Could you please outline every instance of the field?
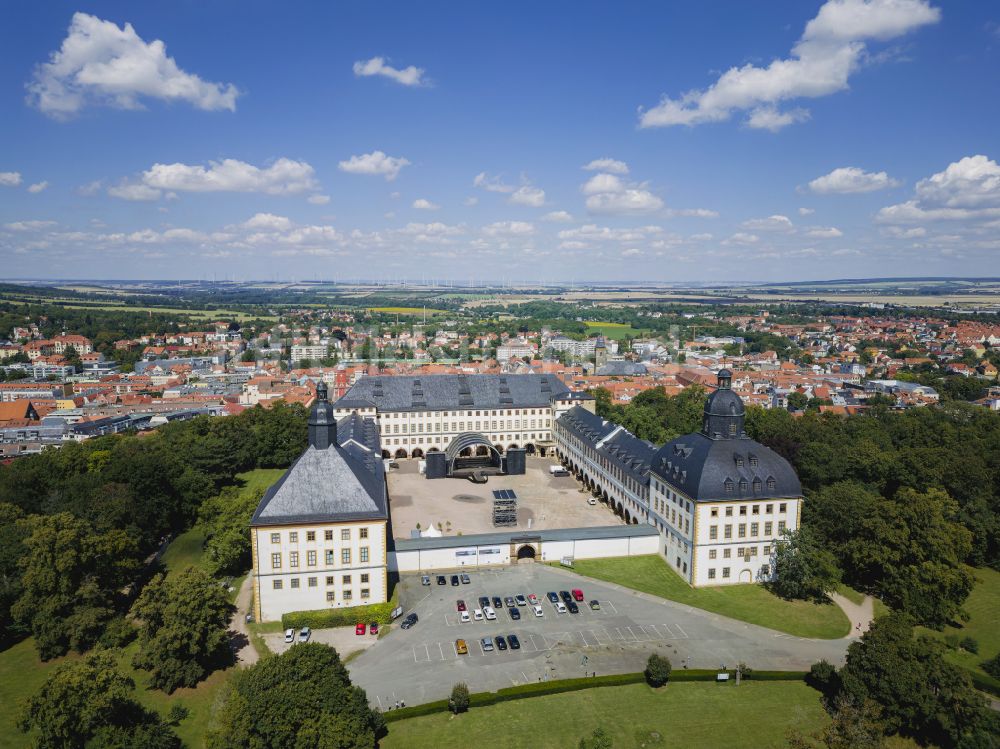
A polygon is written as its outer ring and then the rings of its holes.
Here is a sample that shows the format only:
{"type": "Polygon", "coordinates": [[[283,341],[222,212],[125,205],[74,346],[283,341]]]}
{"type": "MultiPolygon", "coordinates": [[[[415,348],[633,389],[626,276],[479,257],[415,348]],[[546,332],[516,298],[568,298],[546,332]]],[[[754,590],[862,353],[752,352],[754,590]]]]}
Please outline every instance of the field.
{"type": "Polygon", "coordinates": [[[454,314],[450,311],[441,309],[417,307],[376,307],[370,309],[371,312],[411,316],[432,315],[445,315],[454,314]]]}
{"type": "Polygon", "coordinates": [[[758,585],[737,585],[692,589],[657,555],[574,561],[575,572],[733,618],[801,637],[824,639],[835,639],[847,636],[850,631],[850,622],[841,609],[833,604],[817,604],[801,601],[785,601],[758,585]]]}
{"type": "Polygon", "coordinates": [[[643,684],[601,688],[501,703],[453,717],[446,713],[409,719],[389,724],[389,734],[380,744],[382,749],[494,745],[501,736],[504,746],[561,749],[577,746],[579,740],[601,726],[610,736],[615,749],[683,746],[690,749],[722,747],[784,747],[789,728],[813,731],[826,721],[819,694],[801,682],[749,682],[738,686],[696,682],[672,684],[658,691],[643,684]]]}
{"type": "Polygon", "coordinates": [[[619,340],[628,337],[635,337],[647,334],[647,330],[633,328],[630,324],[607,322],[586,321],[584,324],[587,326],[589,333],[599,333],[610,339],[619,340]]]}

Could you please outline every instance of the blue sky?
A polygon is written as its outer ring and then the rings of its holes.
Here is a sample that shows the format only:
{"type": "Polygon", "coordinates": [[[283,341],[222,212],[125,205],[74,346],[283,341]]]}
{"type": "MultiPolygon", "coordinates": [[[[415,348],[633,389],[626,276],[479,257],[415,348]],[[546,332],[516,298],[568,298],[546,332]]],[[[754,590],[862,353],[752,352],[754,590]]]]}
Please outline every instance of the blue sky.
{"type": "Polygon", "coordinates": [[[6,6],[0,25],[0,258],[4,277],[312,279],[382,278],[531,281],[755,281],[910,275],[1000,275],[1000,10],[993,3],[929,0],[794,2],[403,4],[344,3],[35,3],[6,6]]]}

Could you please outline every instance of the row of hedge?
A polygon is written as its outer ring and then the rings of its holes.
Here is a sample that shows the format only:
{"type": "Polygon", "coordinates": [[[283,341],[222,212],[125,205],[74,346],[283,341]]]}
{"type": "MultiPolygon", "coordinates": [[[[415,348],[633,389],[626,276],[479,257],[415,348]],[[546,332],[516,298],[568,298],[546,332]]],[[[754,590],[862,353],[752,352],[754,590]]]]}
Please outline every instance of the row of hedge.
{"type": "MultiPolygon", "coordinates": [[[[470,708],[489,706],[502,702],[602,687],[627,685],[645,682],[644,672],[631,673],[530,683],[501,689],[496,692],[475,693],[470,695],[470,708]]],[[[449,711],[449,701],[445,699],[419,705],[391,710],[384,714],[385,722],[391,722],[449,711]]],[[[769,681],[791,681],[804,680],[806,673],[797,671],[755,671],[746,677],[750,680],[769,681]]],[[[719,670],[684,670],[671,673],[670,681],[684,682],[715,681],[719,670]]],[[[730,671],[731,680],[735,678],[735,672],[730,671]]]]}
{"type": "Polygon", "coordinates": [[[366,623],[377,622],[381,624],[389,624],[391,611],[397,606],[395,600],[384,603],[358,606],[343,608],[290,612],[283,614],[282,619],[282,628],[294,628],[309,627],[313,629],[319,629],[344,626],[352,626],[358,623],[366,623]]]}
{"type": "Polygon", "coordinates": [[[978,689],[1000,698],[1000,680],[987,675],[976,672],[968,669],[964,669],[970,678],[974,686],[978,689]]]}

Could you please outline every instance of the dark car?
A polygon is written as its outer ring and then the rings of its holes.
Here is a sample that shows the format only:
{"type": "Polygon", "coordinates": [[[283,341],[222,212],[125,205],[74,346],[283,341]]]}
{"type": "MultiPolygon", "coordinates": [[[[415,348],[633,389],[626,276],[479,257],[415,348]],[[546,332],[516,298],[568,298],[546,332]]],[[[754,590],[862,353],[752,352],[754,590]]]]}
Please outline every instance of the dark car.
{"type": "Polygon", "coordinates": [[[470,584],[471,580],[468,574],[464,573],[460,575],[460,580],[462,584],[470,584]]]}
{"type": "Polygon", "coordinates": [[[498,610],[503,608],[503,604],[501,598],[498,596],[494,596],[492,599],[493,608],[498,610]]]}
{"type": "Polygon", "coordinates": [[[514,607],[515,608],[509,608],[508,610],[511,620],[519,620],[521,617],[520,612],[518,608],[514,607]]]}
{"type": "Polygon", "coordinates": [[[520,643],[518,637],[512,634],[507,637],[508,644],[512,650],[516,650],[520,649],[520,643]]]}
{"type": "Polygon", "coordinates": [[[490,601],[489,597],[485,596],[481,596],[478,600],[480,609],[486,608],[490,605],[490,601]]]}
{"type": "Polygon", "coordinates": [[[511,596],[506,596],[504,600],[505,605],[510,608],[514,608],[516,605],[515,599],[511,596]]]}
{"type": "Polygon", "coordinates": [[[437,575],[436,580],[437,585],[446,585],[447,583],[446,577],[442,575],[437,575]]]}
{"type": "Polygon", "coordinates": [[[560,598],[565,602],[568,603],[573,600],[572,596],[569,591],[562,590],[559,594],[560,598]]]}
{"type": "Polygon", "coordinates": [[[416,613],[411,613],[404,619],[401,625],[401,629],[408,629],[417,623],[418,617],[416,613]]]}
{"type": "Polygon", "coordinates": [[[452,575],[451,578],[451,585],[454,586],[459,586],[460,584],[459,578],[458,575],[452,575]]]}
{"type": "Polygon", "coordinates": [[[457,612],[463,612],[467,610],[467,607],[464,600],[459,599],[457,602],[457,612]]]}
{"type": "Polygon", "coordinates": [[[554,592],[551,591],[546,594],[549,601],[553,604],[559,602],[559,596],[554,592]]]}
{"type": "Polygon", "coordinates": [[[495,639],[496,646],[498,650],[503,651],[507,650],[508,646],[506,641],[503,636],[496,636],[495,639]]]}
{"type": "Polygon", "coordinates": [[[570,600],[566,602],[567,610],[572,614],[579,614],[579,607],[575,601],[570,600]]]}

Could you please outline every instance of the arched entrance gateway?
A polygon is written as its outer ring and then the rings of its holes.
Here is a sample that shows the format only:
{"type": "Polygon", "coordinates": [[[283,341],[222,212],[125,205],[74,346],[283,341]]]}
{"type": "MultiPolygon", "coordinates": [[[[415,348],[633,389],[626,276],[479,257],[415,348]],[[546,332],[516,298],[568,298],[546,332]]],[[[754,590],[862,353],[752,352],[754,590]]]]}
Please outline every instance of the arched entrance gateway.
{"type": "Polygon", "coordinates": [[[534,547],[528,544],[524,544],[518,548],[516,557],[518,561],[529,559],[533,561],[536,557],[536,551],[534,547]]]}

